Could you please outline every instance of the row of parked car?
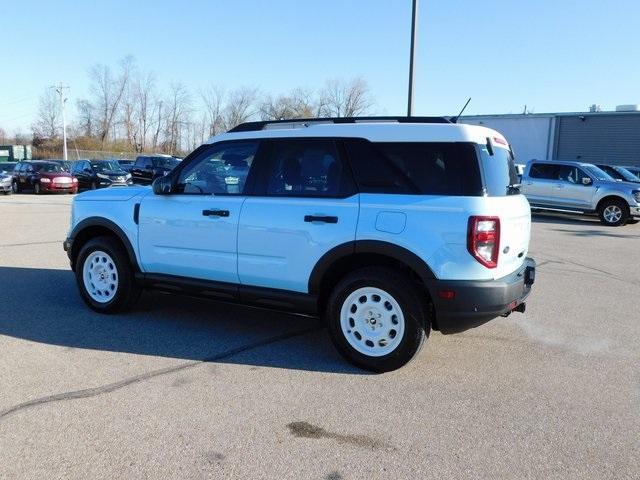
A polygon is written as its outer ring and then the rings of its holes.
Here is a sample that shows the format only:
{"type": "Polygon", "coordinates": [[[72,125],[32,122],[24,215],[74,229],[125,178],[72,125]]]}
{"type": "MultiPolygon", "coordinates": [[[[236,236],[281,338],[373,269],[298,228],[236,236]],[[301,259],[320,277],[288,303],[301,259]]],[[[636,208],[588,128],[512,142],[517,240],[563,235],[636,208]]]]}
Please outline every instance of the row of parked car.
{"type": "Polygon", "coordinates": [[[542,161],[534,160],[522,167],[520,178],[520,190],[527,198],[533,210],[545,210],[584,214],[597,214],[604,225],[617,226],[640,221],[640,167],[626,167],[570,161],[542,161]]]}
{"type": "Polygon", "coordinates": [[[56,160],[33,160],[17,162],[6,162],[0,163],[0,193],[6,194],[23,192],[28,190],[36,194],[47,193],[76,193],[80,190],[104,188],[111,186],[125,186],[135,184],[150,184],[154,179],[167,174],[179,163],[179,159],[166,155],[146,155],[137,157],[135,161],[131,160],[78,160],[74,161],[56,160]]]}

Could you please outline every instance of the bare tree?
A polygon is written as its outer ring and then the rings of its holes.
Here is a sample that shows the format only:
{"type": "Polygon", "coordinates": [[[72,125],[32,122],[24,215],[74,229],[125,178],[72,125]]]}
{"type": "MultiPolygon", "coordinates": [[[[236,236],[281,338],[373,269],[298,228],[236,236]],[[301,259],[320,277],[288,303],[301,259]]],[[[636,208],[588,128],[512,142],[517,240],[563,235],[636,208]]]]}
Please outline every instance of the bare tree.
{"type": "Polygon", "coordinates": [[[137,105],[136,118],[137,116],[137,134],[135,138],[135,144],[137,151],[143,151],[146,149],[148,133],[153,122],[152,118],[153,108],[152,106],[155,98],[155,76],[152,72],[136,79],[135,88],[135,97],[137,105]]]}
{"type": "Polygon", "coordinates": [[[319,115],[329,117],[350,117],[362,115],[369,113],[373,105],[373,101],[370,94],[369,88],[365,80],[361,78],[356,78],[349,81],[333,80],[326,81],[325,87],[321,90],[319,100],[319,115]]]}
{"type": "Polygon", "coordinates": [[[38,110],[37,119],[32,126],[33,135],[37,138],[56,139],[60,133],[61,127],[61,108],[59,98],[53,89],[47,88],[40,97],[38,110]]]}
{"type": "Polygon", "coordinates": [[[263,120],[279,120],[301,118],[308,118],[316,116],[317,109],[312,98],[314,94],[304,89],[298,88],[286,95],[282,95],[274,98],[269,96],[260,104],[260,115],[263,120]]]}
{"type": "Polygon", "coordinates": [[[91,86],[91,91],[95,98],[95,102],[98,119],[98,135],[103,145],[107,139],[110,133],[112,133],[121,102],[129,83],[131,72],[134,66],[134,62],[133,58],[129,56],[124,58],[120,63],[120,72],[118,76],[114,77],[109,67],[104,65],[96,65],[90,70],[91,86]]]}
{"type": "Polygon", "coordinates": [[[78,129],[81,134],[87,137],[92,137],[95,133],[95,110],[91,102],[85,99],[81,99],[76,102],[76,107],[78,114],[78,129]]]}
{"type": "Polygon", "coordinates": [[[0,126],[0,144],[6,144],[7,142],[7,136],[6,131],[2,128],[0,126]]]}
{"type": "Polygon", "coordinates": [[[225,93],[223,87],[212,85],[207,88],[200,91],[200,98],[205,111],[208,128],[209,136],[213,136],[224,131],[224,120],[222,116],[224,105],[224,101],[225,93]]]}
{"type": "Polygon", "coordinates": [[[172,83],[169,95],[166,101],[166,116],[164,150],[168,153],[173,153],[181,150],[183,129],[187,125],[191,109],[191,98],[185,86],[180,83],[172,83]]]}
{"type": "Polygon", "coordinates": [[[256,112],[255,106],[258,95],[257,89],[247,87],[243,87],[231,92],[228,98],[222,115],[224,127],[227,131],[241,123],[248,121],[256,112]]]}

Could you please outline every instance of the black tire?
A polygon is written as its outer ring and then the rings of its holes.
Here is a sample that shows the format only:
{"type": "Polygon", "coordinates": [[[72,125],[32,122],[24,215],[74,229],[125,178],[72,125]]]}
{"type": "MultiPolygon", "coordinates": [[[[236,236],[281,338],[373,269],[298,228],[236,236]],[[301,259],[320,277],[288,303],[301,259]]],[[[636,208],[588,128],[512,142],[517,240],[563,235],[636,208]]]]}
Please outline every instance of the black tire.
{"type": "Polygon", "coordinates": [[[97,189],[97,185],[95,181],[91,182],[90,186],[90,190],[95,190],[97,189]]]}
{"type": "Polygon", "coordinates": [[[612,198],[602,202],[599,207],[598,212],[601,223],[608,226],[617,226],[624,225],[629,218],[630,214],[628,205],[624,200],[612,198]],[[608,209],[618,209],[621,215],[614,221],[612,221],[610,216],[608,216],[608,209]]]}
{"type": "Polygon", "coordinates": [[[20,188],[19,184],[15,179],[12,183],[12,189],[13,193],[20,193],[20,188]]]}
{"type": "Polygon", "coordinates": [[[75,271],[76,279],[81,296],[85,303],[96,312],[109,314],[124,311],[132,307],[139,297],[142,290],[135,280],[134,271],[123,245],[115,238],[107,236],[101,236],[90,240],[82,246],[75,262],[75,271]],[[95,251],[101,251],[107,253],[113,260],[118,279],[118,285],[111,299],[104,303],[94,300],[88,292],[83,279],[83,268],[88,257],[95,251]]]}
{"type": "MultiPolygon", "coordinates": [[[[335,287],[328,300],[325,314],[329,332],[335,347],[341,355],[354,365],[363,369],[380,373],[395,370],[405,365],[417,355],[430,332],[430,322],[427,315],[426,297],[407,276],[393,269],[378,267],[366,267],[347,275],[335,287]],[[366,355],[351,345],[341,325],[341,311],[348,297],[361,288],[374,288],[388,293],[399,306],[404,320],[404,334],[394,349],[388,353],[381,356],[366,355]]],[[[358,339],[356,328],[375,328],[359,323],[360,327],[352,328],[357,341],[368,342],[363,335],[358,339]]],[[[353,319],[349,318],[348,322],[354,327],[353,319]]],[[[351,307],[357,309],[357,304],[351,307]]]]}
{"type": "Polygon", "coordinates": [[[33,191],[35,195],[40,195],[41,193],[40,185],[37,181],[33,186],[33,191]]]}

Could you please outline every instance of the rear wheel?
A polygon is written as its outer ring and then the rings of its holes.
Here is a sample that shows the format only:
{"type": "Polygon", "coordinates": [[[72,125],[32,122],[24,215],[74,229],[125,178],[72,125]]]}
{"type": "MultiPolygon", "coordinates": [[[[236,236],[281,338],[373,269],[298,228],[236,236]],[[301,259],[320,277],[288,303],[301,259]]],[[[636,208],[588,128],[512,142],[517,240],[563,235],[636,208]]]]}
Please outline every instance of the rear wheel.
{"type": "Polygon", "coordinates": [[[429,333],[429,327],[424,306],[424,301],[413,282],[401,273],[391,269],[372,267],[356,271],[342,279],[335,288],[329,299],[327,309],[327,324],[333,342],[339,352],[349,361],[360,368],[377,372],[385,372],[400,368],[416,356],[429,333]]]}
{"type": "Polygon", "coordinates": [[[599,209],[599,215],[602,223],[609,226],[619,226],[625,224],[629,217],[629,208],[625,201],[617,199],[611,199],[609,200],[605,200],[601,205],[599,209]]]}
{"type": "Polygon", "coordinates": [[[135,283],[134,272],[128,257],[121,243],[112,237],[97,237],[87,242],[80,250],[75,266],[76,278],[81,295],[86,304],[94,310],[101,313],[112,313],[125,310],[131,307],[138,298],[141,290],[139,286],[135,283]]]}

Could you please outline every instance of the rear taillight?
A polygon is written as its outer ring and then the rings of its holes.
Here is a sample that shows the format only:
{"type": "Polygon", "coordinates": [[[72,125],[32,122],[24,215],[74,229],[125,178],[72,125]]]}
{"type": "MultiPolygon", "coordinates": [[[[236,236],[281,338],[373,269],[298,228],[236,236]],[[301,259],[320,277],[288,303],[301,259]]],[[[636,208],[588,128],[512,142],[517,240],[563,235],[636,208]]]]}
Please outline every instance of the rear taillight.
{"type": "Polygon", "coordinates": [[[500,221],[498,217],[480,216],[473,216],[469,218],[468,227],[468,232],[467,247],[472,256],[487,268],[496,268],[498,262],[500,238],[500,221]]]}

